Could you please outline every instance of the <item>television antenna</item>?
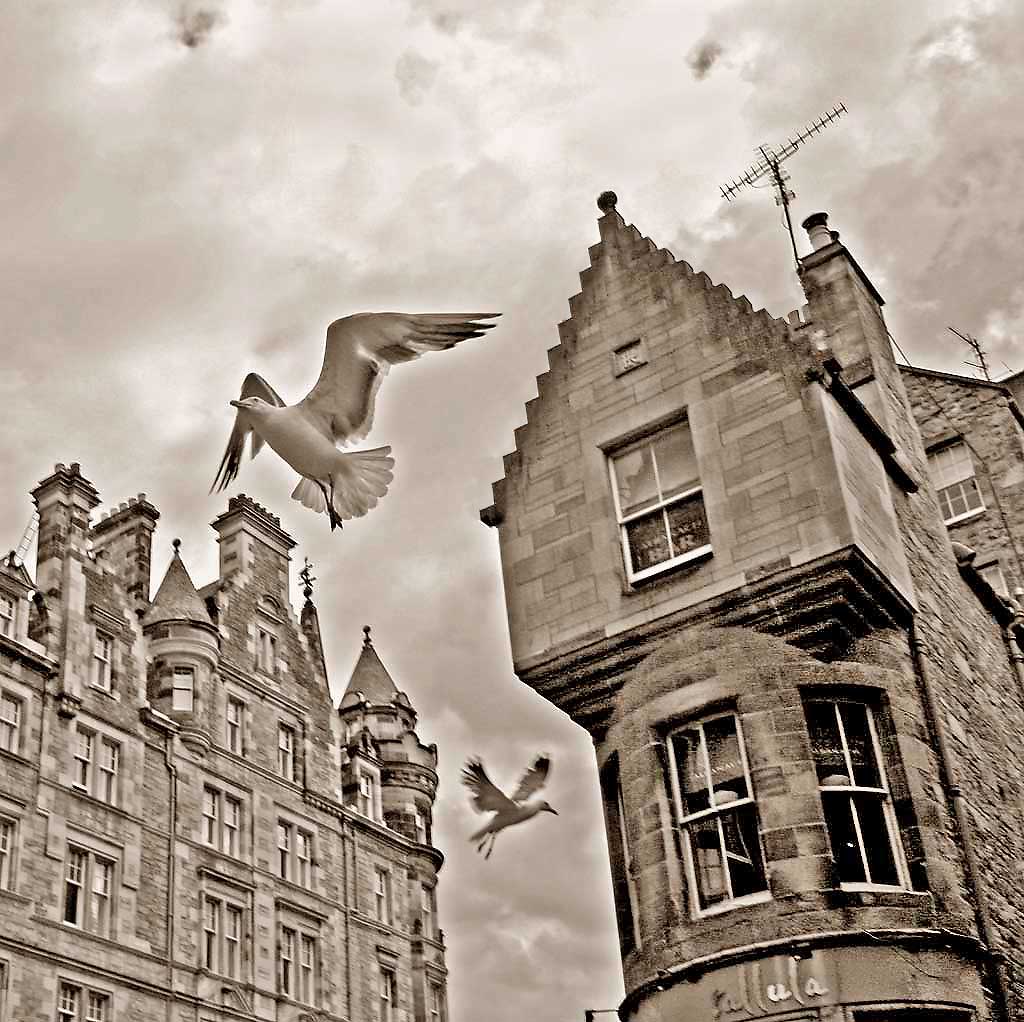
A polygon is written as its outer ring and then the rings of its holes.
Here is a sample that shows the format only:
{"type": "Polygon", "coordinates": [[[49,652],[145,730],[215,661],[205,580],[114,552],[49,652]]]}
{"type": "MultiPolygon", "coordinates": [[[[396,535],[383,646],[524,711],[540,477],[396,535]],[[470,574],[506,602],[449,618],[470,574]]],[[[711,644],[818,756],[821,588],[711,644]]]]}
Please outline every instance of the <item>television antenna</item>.
{"type": "Polygon", "coordinates": [[[770,183],[776,190],[775,204],[782,206],[795,260],[799,269],[799,260],[789,208],[790,202],[797,197],[787,186],[790,176],[781,168],[781,164],[796,152],[801,145],[829,124],[838,119],[848,111],[842,102],[782,144],[774,146],[762,145],[756,148],[762,157],[731,183],[721,186],[721,196],[730,202],[745,186],[756,187],[763,178],[770,178],[770,183]]]}
{"type": "Polygon", "coordinates": [[[966,343],[974,352],[978,360],[977,363],[964,361],[964,364],[981,371],[983,378],[987,381],[991,381],[991,376],[986,357],[986,352],[979,341],[971,335],[962,333],[949,325],[948,329],[966,343]]]}

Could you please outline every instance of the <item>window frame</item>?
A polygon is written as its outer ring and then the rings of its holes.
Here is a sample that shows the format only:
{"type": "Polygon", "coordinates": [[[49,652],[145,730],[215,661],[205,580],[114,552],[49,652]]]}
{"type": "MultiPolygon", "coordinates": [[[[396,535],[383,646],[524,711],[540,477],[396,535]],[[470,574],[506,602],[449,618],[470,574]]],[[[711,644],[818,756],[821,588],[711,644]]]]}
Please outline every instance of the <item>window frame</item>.
{"type": "Polygon", "coordinates": [[[929,476],[936,494],[944,524],[948,526],[968,520],[982,514],[987,510],[982,493],[977,481],[977,473],[970,447],[964,438],[960,436],[926,452],[929,476]],[[940,487],[938,477],[943,471],[950,472],[950,468],[939,463],[940,459],[960,449],[963,453],[962,461],[970,466],[971,472],[940,487]],[[972,482],[979,504],[962,512],[947,516],[947,511],[952,511],[952,500],[948,495],[952,489],[958,487],[966,505],[967,501],[966,491],[962,488],[966,482],[972,482]]]}
{"type": "Polygon", "coordinates": [[[229,752],[239,756],[244,756],[246,747],[245,720],[247,705],[245,701],[229,693],[226,698],[225,715],[225,745],[229,752]],[[232,719],[232,708],[237,708],[237,719],[232,719]]]}
{"type": "Polygon", "coordinates": [[[255,669],[261,673],[271,676],[275,676],[277,672],[276,665],[277,657],[278,637],[275,630],[262,624],[257,624],[255,669]]]}
{"type": "Polygon", "coordinates": [[[245,908],[240,904],[215,893],[204,892],[202,897],[201,926],[203,938],[200,950],[200,967],[209,972],[237,981],[242,980],[244,967],[245,919],[245,908]],[[235,934],[228,922],[233,919],[237,922],[237,930],[235,934]]]}
{"type": "Polygon", "coordinates": [[[112,1022],[113,1016],[112,1010],[113,998],[111,993],[86,986],[77,982],[59,979],[57,987],[55,1019],[59,1022],[112,1022]],[[73,1006],[65,1007],[71,1003],[64,998],[66,993],[72,994],[74,998],[73,1006]],[[100,1013],[95,1009],[100,1006],[100,1013]]]}
{"type": "Polygon", "coordinates": [[[19,819],[7,815],[0,815],[0,890],[14,891],[17,860],[19,819]]]}
{"type": "Polygon", "coordinates": [[[24,721],[25,700],[9,689],[0,689],[0,750],[20,756],[22,729],[24,721]],[[7,716],[7,705],[13,708],[13,716],[7,716]]]}
{"type": "Polygon", "coordinates": [[[381,866],[374,866],[374,918],[379,922],[388,926],[392,926],[394,917],[393,911],[391,871],[381,866]]]}
{"type": "Polygon", "coordinates": [[[297,773],[297,729],[291,724],[279,721],[278,728],[277,765],[278,775],[291,783],[296,783],[297,773]],[[288,743],[284,744],[287,737],[288,743]]]}
{"type": "Polygon", "coordinates": [[[428,987],[430,996],[429,1007],[429,1016],[430,1022],[446,1022],[447,1016],[445,991],[442,984],[428,979],[428,987]]]}
{"type": "Polygon", "coordinates": [[[118,863],[114,859],[73,842],[68,842],[62,876],[63,889],[61,923],[76,929],[110,939],[116,931],[115,924],[118,863]],[[73,885],[75,889],[74,918],[69,918],[69,888],[73,885]],[[97,888],[97,873],[106,879],[105,890],[97,888]],[[76,877],[71,874],[76,858],[82,860],[76,877]],[[95,899],[98,894],[103,898],[98,913],[95,899]]]}
{"type": "Polygon", "coordinates": [[[241,858],[245,813],[244,799],[230,792],[216,787],[208,783],[204,783],[201,811],[201,844],[227,856],[237,859],[241,858]]]}
{"type": "Polygon", "coordinates": [[[195,713],[197,673],[195,666],[189,665],[174,665],[172,673],[171,711],[181,713],[195,713]],[[179,693],[188,693],[188,706],[177,705],[179,693]],[[178,677],[190,679],[187,688],[178,684],[178,677]]]}
{"type": "Polygon", "coordinates": [[[0,636],[15,640],[17,634],[19,600],[9,592],[0,592],[0,636]],[[10,614],[4,613],[5,608],[9,608],[10,614]]]}
{"type": "Polygon", "coordinates": [[[434,885],[420,882],[420,912],[422,928],[422,934],[432,940],[437,940],[436,905],[436,889],[434,885]]]}
{"type": "Polygon", "coordinates": [[[90,686],[108,694],[113,691],[113,664],[115,645],[115,639],[109,634],[98,629],[94,633],[90,675],[90,686]]]}
{"type": "Polygon", "coordinates": [[[378,974],[379,1022],[394,1022],[397,1018],[397,977],[396,970],[392,967],[378,964],[378,974]]]}
{"type": "Polygon", "coordinates": [[[673,814],[677,830],[680,834],[692,918],[701,919],[772,900],[772,895],[763,839],[759,808],[751,777],[740,715],[733,707],[710,713],[673,725],[664,736],[670,775],[673,814]],[[700,889],[690,827],[693,823],[708,819],[716,819],[720,848],[726,848],[722,820],[724,815],[747,806],[753,809],[761,868],[764,878],[764,889],[736,897],[732,895],[732,877],[727,865],[727,854],[723,859],[722,870],[729,894],[726,899],[702,908],[700,902],[700,889]],[[704,728],[707,724],[727,718],[734,720],[738,749],[748,796],[716,805],[713,796],[712,773],[704,728]],[[676,734],[699,728],[702,766],[708,783],[709,808],[684,815],[680,776],[681,765],[677,761],[673,739],[676,734]]]}
{"type": "MultiPolygon", "coordinates": [[[[818,693],[803,693],[801,703],[807,721],[807,704],[814,703],[832,706],[835,712],[847,774],[852,782],[854,778],[852,759],[844,722],[838,708],[842,704],[859,707],[865,711],[872,751],[880,782],[880,787],[851,784],[824,785],[815,777],[831,852],[838,874],[839,860],[832,846],[826,803],[821,793],[850,794],[849,803],[864,876],[870,877],[871,870],[856,801],[853,796],[858,794],[876,797],[881,805],[890,851],[898,881],[896,885],[865,881],[839,881],[840,890],[855,892],[891,892],[911,890],[910,874],[888,778],[888,773],[874,717],[876,709],[871,700],[853,696],[829,695],[818,693]]],[[[817,775],[817,764],[812,743],[811,750],[812,763],[817,775]]]]}
{"type": "Polygon", "coordinates": [[[290,921],[278,923],[277,960],[277,992],[293,1001],[315,1007],[320,1001],[318,985],[320,973],[320,933],[308,927],[290,921]],[[305,955],[308,948],[313,951],[307,968],[305,955]]]}
{"type": "Polygon", "coordinates": [[[73,759],[71,785],[73,790],[85,794],[108,805],[115,806],[119,805],[122,752],[122,743],[90,726],[78,723],[75,730],[76,741],[72,755],[73,759]]]}
{"type": "Polygon", "coordinates": [[[707,511],[703,497],[704,485],[699,472],[699,461],[693,439],[693,431],[687,416],[656,426],[641,436],[630,441],[604,450],[609,476],[626,580],[631,585],[659,575],[681,565],[701,560],[713,554],[707,511]],[[673,547],[670,530],[665,519],[667,509],[697,499],[701,501],[709,542],[634,572],[632,553],[627,529],[629,525],[658,511],[662,511],[663,525],[671,553],[673,547]],[[694,454],[694,463],[697,470],[696,483],[667,498],[662,497],[660,479],[653,445],[656,440],[680,428],[687,429],[694,454]],[[653,503],[624,515],[615,468],[616,460],[645,447],[651,448],[651,462],[658,497],[653,503]]]}

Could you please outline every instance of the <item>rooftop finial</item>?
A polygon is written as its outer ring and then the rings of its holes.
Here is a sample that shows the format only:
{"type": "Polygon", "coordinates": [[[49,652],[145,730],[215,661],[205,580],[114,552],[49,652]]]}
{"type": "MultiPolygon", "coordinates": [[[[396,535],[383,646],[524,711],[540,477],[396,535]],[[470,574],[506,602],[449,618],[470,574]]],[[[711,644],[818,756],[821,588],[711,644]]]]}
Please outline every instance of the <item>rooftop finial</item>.
{"type": "Polygon", "coordinates": [[[172,545],[174,552],[174,556],[180,556],[180,550],[181,542],[180,538],[176,538],[172,540],[172,545]]]}
{"type": "Polygon", "coordinates": [[[608,190],[601,193],[597,199],[597,205],[601,212],[606,214],[615,209],[617,202],[616,192],[608,190]]]}
{"type": "Polygon", "coordinates": [[[300,579],[303,583],[303,594],[306,600],[310,600],[313,592],[313,584],[317,578],[311,574],[312,565],[308,559],[308,557],[304,557],[304,566],[299,575],[300,579]]]}
{"type": "Polygon", "coordinates": [[[363,625],[364,639],[364,645],[368,646],[372,644],[370,636],[371,630],[371,626],[367,625],[363,625]]]}

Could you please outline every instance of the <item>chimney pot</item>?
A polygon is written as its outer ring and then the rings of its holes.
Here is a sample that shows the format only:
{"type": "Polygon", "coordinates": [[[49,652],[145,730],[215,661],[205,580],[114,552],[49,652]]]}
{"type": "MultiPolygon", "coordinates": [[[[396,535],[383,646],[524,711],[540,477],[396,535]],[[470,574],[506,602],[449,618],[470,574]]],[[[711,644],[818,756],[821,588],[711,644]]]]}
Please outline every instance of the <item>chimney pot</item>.
{"type": "Polygon", "coordinates": [[[824,212],[817,212],[810,215],[802,221],[802,226],[807,232],[810,241],[814,250],[818,250],[832,243],[834,239],[832,235],[838,233],[828,230],[828,214],[824,212]]]}

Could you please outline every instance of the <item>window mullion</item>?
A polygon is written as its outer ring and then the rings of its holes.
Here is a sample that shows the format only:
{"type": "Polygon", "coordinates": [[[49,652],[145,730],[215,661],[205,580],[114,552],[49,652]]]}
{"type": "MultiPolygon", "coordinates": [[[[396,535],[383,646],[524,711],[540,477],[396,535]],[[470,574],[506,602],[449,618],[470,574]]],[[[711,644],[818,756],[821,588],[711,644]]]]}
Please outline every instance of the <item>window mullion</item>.
{"type": "Polygon", "coordinates": [[[720,860],[727,891],[727,898],[730,903],[734,900],[733,888],[724,834],[724,827],[722,819],[722,814],[720,811],[716,816],[716,825],[719,841],[720,860]]]}
{"type": "Polygon", "coordinates": [[[851,756],[840,709],[840,705],[837,701],[833,706],[837,721],[838,727],[838,731],[842,747],[850,784],[852,786],[855,780],[851,756]]]}
{"type": "Polygon", "coordinates": [[[870,864],[867,853],[859,818],[859,814],[855,800],[851,795],[849,802],[855,833],[857,840],[866,882],[870,884],[874,882],[871,876],[870,864]]]}

